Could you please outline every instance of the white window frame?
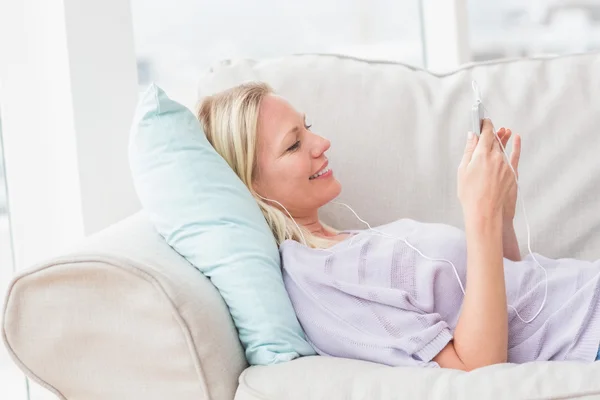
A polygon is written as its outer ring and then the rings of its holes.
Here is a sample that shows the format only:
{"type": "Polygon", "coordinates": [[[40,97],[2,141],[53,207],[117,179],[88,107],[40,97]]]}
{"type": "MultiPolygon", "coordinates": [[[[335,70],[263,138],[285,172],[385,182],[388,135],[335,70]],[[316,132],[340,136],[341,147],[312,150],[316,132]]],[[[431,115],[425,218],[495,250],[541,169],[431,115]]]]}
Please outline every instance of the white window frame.
{"type": "Polygon", "coordinates": [[[471,55],[469,41],[467,0],[420,0],[422,36],[424,63],[425,68],[435,73],[441,73],[456,69],[460,66],[471,61],[471,55]]]}
{"type": "Polygon", "coordinates": [[[17,269],[27,267],[43,259],[59,254],[85,236],[95,232],[137,211],[140,207],[130,178],[127,155],[128,133],[137,97],[137,75],[130,6],[127,0],[21,0],[1,2],[0,10],[0,103],[3,119],[3,136],[8,192],[8,201],[15,252],[14,257],[17,269]]]}

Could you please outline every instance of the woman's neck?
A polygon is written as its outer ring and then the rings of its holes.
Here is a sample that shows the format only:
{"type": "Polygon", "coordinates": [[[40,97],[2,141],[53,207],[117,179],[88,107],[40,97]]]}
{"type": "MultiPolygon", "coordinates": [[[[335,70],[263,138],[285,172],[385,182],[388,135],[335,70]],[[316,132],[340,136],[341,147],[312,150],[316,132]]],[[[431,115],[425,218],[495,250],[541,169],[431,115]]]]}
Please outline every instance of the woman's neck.
{"type": "Polygon", "coordinates": [[[325,228],[316,215],[311,217],[304,217],[294,218],[299,225],[310,231],[313,235],[324,237],[328,237],[335,236],[335,233],[329,231],[325,229],[325,228]]]}

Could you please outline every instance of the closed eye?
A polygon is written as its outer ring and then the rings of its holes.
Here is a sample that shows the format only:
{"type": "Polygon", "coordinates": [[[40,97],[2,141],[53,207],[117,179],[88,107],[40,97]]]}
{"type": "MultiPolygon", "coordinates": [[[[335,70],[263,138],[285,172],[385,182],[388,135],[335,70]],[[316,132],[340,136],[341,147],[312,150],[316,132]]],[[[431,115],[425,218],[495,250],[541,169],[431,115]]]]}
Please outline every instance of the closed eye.
{"type": "Polygon", "coordinates": [[[300,141],[296,141],[293,145],[288,148],[287,151],[292,152],[296,150],[300,147],[300,141]]]}

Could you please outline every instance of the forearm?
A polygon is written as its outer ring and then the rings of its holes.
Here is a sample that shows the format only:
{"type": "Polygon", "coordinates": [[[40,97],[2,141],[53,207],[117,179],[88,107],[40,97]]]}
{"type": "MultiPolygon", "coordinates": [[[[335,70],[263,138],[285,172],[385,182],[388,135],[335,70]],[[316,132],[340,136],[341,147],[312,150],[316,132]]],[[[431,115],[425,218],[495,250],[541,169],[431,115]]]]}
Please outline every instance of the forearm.
{"type": "Polygon", "coordinates": [[[521,261],[520,251],[518,242],[512,221],[510,222],[505,221],[503,224],[503,234],[502,238],[503,246],[503,256],[513,261],[521,261]]]}
{"type": "Polygon", "coordinates": [[[457,326],[454,333],[454,347],[459,358],[469,370],[493,364],[507,362],[508,330],[507,304],[503,265],[502,242],[502,217],[498,217],[470,219],[466,221],[467,259],[467,279],[466,292],[457,326]]]}

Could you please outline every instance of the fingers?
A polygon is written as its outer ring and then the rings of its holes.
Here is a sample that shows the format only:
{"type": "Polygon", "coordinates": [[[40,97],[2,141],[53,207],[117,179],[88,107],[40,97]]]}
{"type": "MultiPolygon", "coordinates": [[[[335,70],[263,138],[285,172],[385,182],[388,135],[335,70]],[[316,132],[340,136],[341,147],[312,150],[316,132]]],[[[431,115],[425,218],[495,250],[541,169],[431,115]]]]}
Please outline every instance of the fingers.
{"type": "Polygon", "coordinates": [[[511,164],[514,170],[517,174],[518,176],[518,167],[520,158],[521,150],[521,139],[520,135],[517,134],[514,139],[513,142],[513,150],[511,156],[511,164]]]}
{"type": "Polygon", "coordinates": [[[479,142],[477,135],[473,134],[472,135],[472,131],[471,134],[466,144],[462,160],[461,161],[461,166],[467,166],[470,161],[472,157],[473,153],[477,146],[478,140],[479,142]]]}
{"type": "Polygon", "coordinates": [[[476,151],[490,152],[494,147],[494,146],[499,147],[494,132],[493,126],[490,119],[486,118],[483,121],[481,134],[479,138],[479,144],[475,150],[476,151]]]}
{"type": "Polygon", "coordinates": [[[509,129],[505,129],[503,126],[497,133],[497,134],[500,139],[503,148],[505,149],[510,138],[513,132],[509,129]]]}
{"type": "MultiPolygon", "coordinates": [[[[506,146],[512,135],[512,131],[503,127],[495,134],[492,123],[489,119],[483,119],[482,132],[480,136],[475,135],[469,140],[467,142],[461,165],[468,165],[474,155],[474,153],[479,152],[496,150],[500,152],[504,152],[500,146],[500,142],[505,151],[506,150],[506,146]]],[[[521,138],[517,133],[513,141],[513,149],[510,160],[511,165],[517,174],[521,151],[521,138]]]]}

